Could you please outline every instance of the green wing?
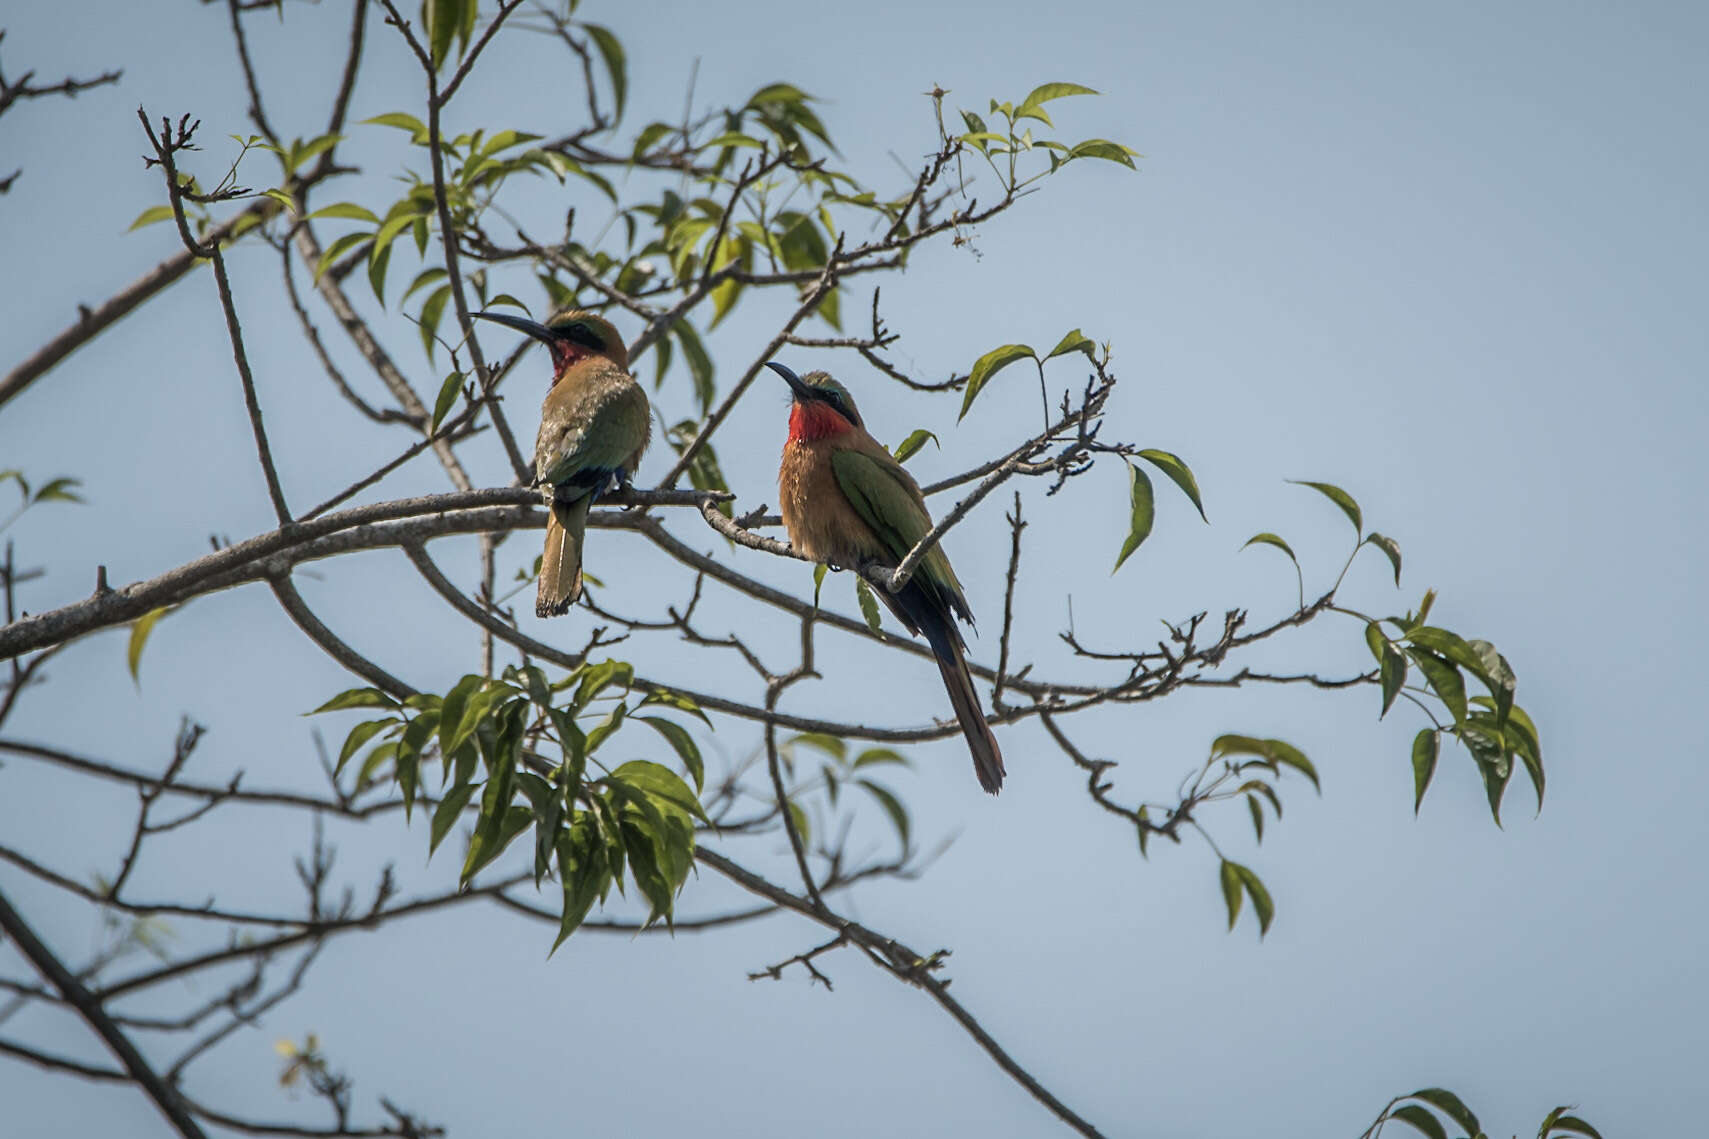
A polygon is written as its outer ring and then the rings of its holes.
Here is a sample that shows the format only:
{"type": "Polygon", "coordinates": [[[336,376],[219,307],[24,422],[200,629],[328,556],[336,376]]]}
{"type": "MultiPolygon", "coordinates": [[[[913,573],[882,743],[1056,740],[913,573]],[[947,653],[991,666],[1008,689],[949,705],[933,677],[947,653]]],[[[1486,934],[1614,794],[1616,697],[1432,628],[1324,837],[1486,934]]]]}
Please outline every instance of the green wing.
{"type": "Polygon", "coordinates": [[[633,454],[644,446],[649,429],[649,408],[643,392],[631,384],[614,397],[601,401],[589,400],[593,405],[584,425],[570,426],[560,436],[554,449],[544,457],[544,464],[537,455],[537,471],[541,482],[554,485],[568,482],[582,472],[605,474],[623,468],[633,454]]]}
{"type": "MultiPolygon", "coordinates": [[[[853,449],[843,449],[832,453],[831,468],[840,488],[857,513],[869,525],[896,561],[900,561],[932,528],[933,523],[912,480],[895,464],[853,449]]],[[[925,579],[941,595],[946,603],[971,622],[971,615],[957,579],[940,542],[924,556],[915,574],[915,580],[925,579]]]]}

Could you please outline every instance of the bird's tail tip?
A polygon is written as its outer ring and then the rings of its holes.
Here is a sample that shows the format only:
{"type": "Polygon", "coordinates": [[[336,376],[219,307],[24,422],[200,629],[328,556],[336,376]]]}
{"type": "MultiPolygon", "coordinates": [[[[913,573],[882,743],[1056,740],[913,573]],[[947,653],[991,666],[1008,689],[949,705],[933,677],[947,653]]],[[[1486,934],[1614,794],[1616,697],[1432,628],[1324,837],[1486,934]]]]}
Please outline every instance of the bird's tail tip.
{"type": "Polygon", "coordinates": [[[995,796],[1001,789],[1006,773],[1001,753],[994,737],[987,726],[983,733],[983,739],[976,743],[969,738],[977,778],[983,790],[995,796]]]}

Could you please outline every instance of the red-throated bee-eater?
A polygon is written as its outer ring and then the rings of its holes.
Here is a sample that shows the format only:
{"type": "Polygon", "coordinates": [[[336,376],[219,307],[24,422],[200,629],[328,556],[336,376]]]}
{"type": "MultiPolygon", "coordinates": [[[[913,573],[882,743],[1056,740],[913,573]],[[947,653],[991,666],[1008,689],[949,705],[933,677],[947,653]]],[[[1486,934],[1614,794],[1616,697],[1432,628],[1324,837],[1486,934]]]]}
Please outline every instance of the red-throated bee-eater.
{"type": "MultiPolygon", "coordinates": [[[[767,365],[786,381],[795,395],[779,475],[780,510],[793,547],[813,560],[855,569],[873,561],[897,564],[934,527],[919,486],[896,459],[868,433],[847,390],[822,370],[800,376],[775,361],[767,365]]],[[[874,590],[904,625],[928,641],[973,758],[978,781],[986,792],[997,793],[1005,774],[1001,751],[986,721],[965,660],[965,644],[953,617],[972,623],[973,617],[941,543],[926,554],[900,591],[874,590]]]]}
{"type": "Polygon", "coordinates": [[[650,439],[650,406],[643,390],[628,373],[628,349],[615,328],[600,316],[572,309],[543,324],[508,314],[480,313],[475,316],[514,328],[548,345],[554,368],[554,381],[543,402],[535,454],[536,482],[543,490],[549,511],[536,606],[537,616],[557,616],[569,611],[582,589],[582,547],[589,507],[614,484],[626,484],[636,469],[650,439]]]}

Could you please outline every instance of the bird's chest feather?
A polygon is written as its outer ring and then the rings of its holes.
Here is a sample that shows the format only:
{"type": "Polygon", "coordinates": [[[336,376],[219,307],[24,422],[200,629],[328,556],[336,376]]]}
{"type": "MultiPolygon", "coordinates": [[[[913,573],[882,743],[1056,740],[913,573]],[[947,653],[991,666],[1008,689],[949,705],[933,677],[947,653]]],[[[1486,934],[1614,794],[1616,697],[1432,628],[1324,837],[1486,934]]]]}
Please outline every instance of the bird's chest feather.
{"type": "Polygon", "coordinates": [[[792,545],[809,559],[847,566],[885,555],[885,549],[871,529],[850,504],[832,468],[831,455],[840,448],[830,440],[791,440],[785,446],[779,472],[779,507],[792,545]]]}
{"type": "Polygon", "coordinates": [[[635,470],[650,435],[650,414],[645,394],[629,377],[617,371],[615,375],[565,376],[550,390],[542,406],[541,423],[536,445],[536,469],[541,481],[552,481],[577,469],[635,470]]]}

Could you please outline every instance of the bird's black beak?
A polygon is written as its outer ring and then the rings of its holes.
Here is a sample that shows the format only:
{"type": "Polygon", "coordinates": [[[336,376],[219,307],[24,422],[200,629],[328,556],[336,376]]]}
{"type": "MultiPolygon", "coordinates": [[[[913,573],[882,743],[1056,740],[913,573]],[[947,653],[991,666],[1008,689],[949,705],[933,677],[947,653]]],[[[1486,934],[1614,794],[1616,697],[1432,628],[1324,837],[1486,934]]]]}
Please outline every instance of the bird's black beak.
{"type": "Polygon", "coordinates": [[[472,314],[476,319],[482,319],[501,324],[522,332],[549,345],[557,340],[556,335],[545,325],[529,319],[508,314],[481,312],[472,314]]]}
{"type": "Polygon", "coordinates": [[[786,366],[775,361],[769,361],[764,365],[779,375],[790,387],[798,400],[809,401],[819,398],[814,388],[801,380],[799,376],[786,366]]]}

